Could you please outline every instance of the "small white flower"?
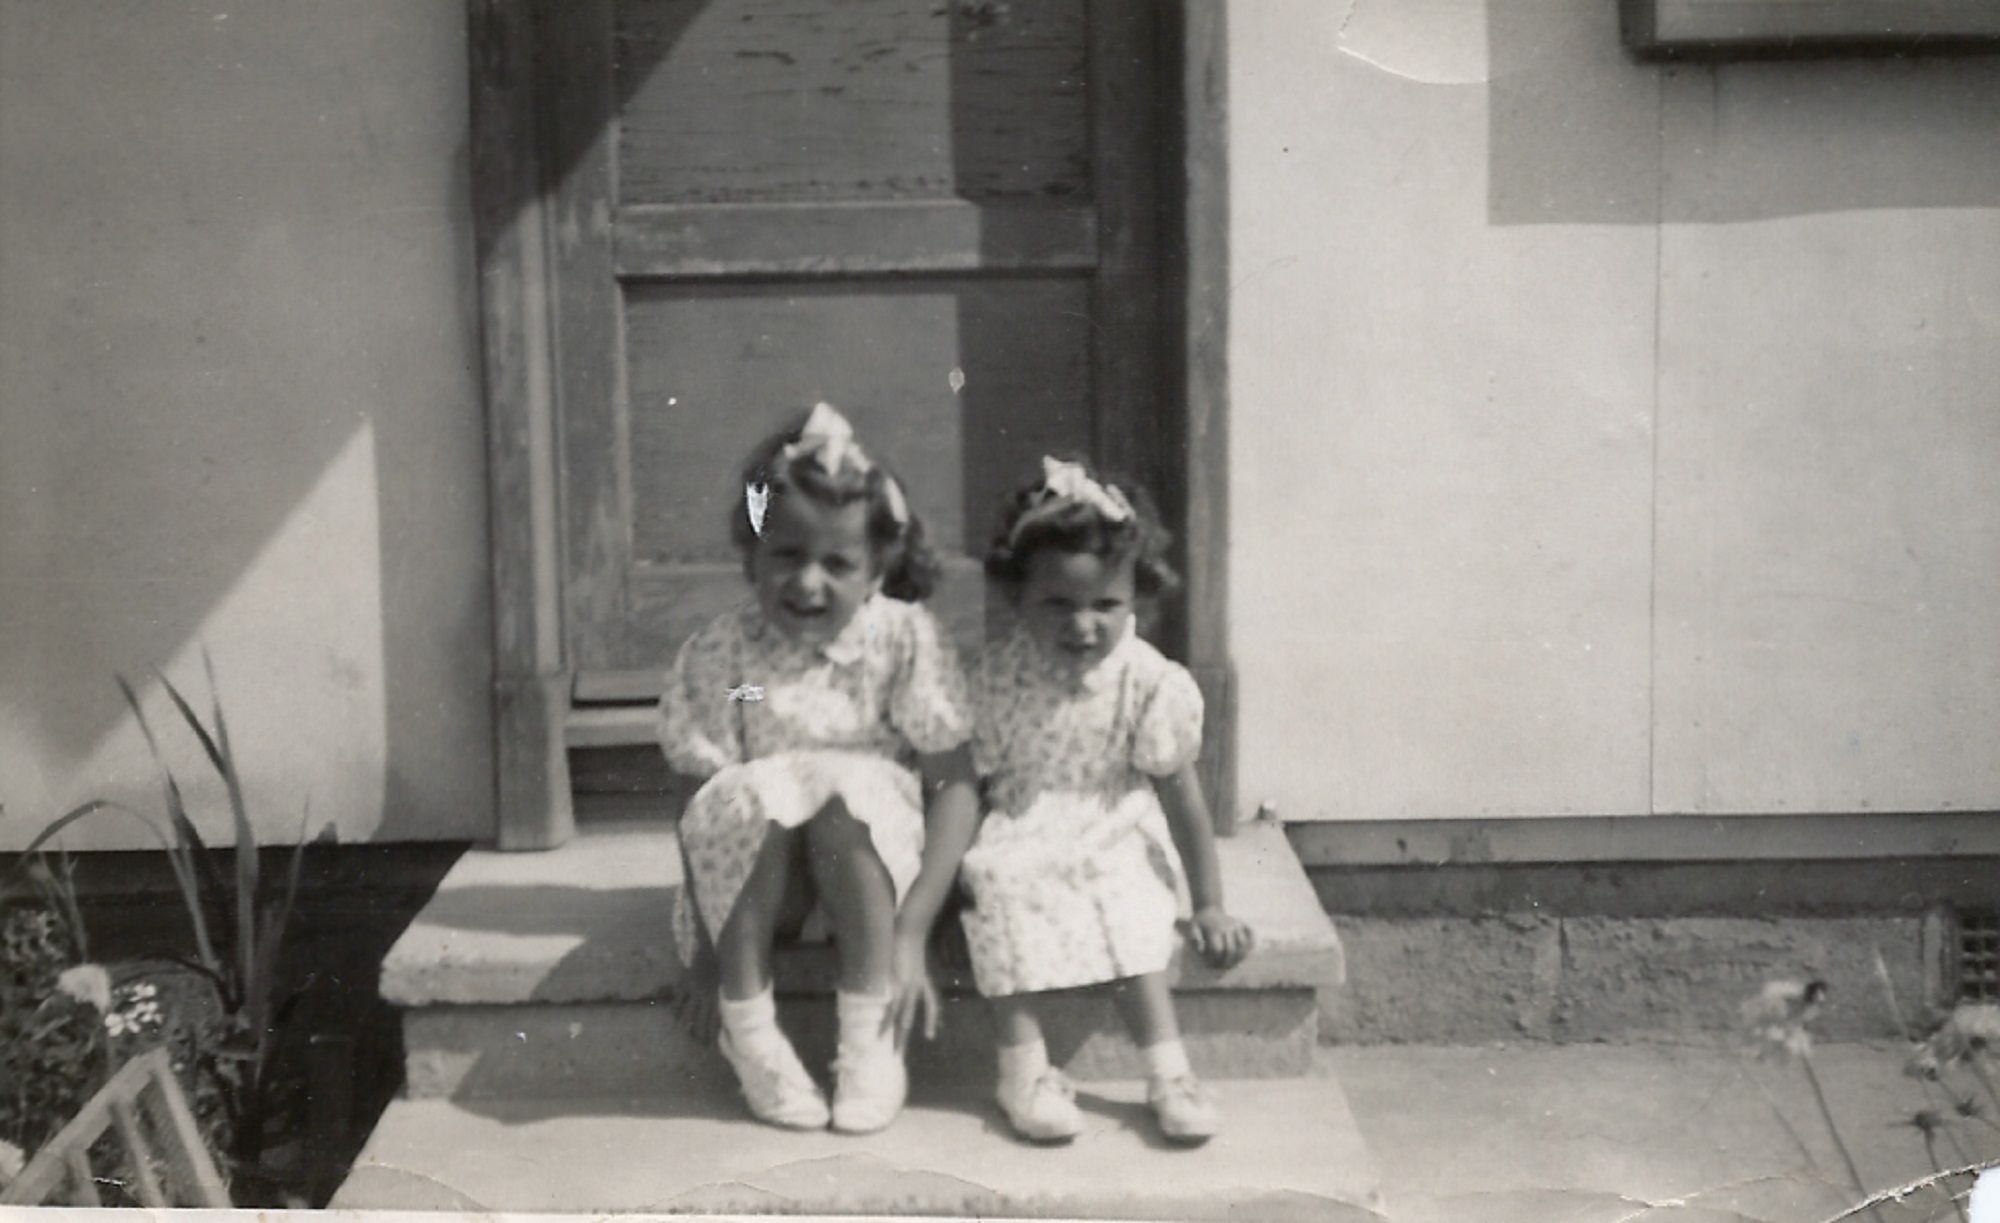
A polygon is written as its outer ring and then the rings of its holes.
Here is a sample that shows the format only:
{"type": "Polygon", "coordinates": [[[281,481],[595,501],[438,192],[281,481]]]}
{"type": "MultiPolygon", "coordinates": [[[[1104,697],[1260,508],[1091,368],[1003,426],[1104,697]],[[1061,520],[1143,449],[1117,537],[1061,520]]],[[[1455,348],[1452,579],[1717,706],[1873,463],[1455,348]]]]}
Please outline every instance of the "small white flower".
{"type": "Polygon", "coordinates": [[[102,1014],[112,1010],[111,996],[112,990],[109,975],[102,966],[95,964],[84,964],[67,969],[58,977],[57,986],[60,991],[75,1000],[92,1006],[102,1014]]]}
{"type": "Polygon", "coordinates": [[[157,996],[157,986],[151,983],[140,983],[131,987],[131,995],[136,999],[151,999],[157,996]]]}
{"type": "Polygon", "coordinates": [[[1795,1058],[1810,1056],[1813,1046],[1809,1025],[1818,1017],[1827,991],[1825,984],[1819,981],[1804,982],[1781,980],[1766,983],[1757,995],[1745,1001],[1740,1008],[1744,1031],[1761,1057],[1795,1058]]]}

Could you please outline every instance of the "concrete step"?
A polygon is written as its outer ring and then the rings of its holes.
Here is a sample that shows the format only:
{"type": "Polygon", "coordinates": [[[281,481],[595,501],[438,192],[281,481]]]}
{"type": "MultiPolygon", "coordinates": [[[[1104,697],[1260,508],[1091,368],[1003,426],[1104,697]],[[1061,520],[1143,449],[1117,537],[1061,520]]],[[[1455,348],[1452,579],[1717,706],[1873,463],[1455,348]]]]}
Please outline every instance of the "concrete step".
{"type": "MultiPolygon", "coordinates": [[[[569,846],[536,855],[475,851],[464,856],[384,962],[380,993],[404,1012],[407,1094],[414,1098],[640,1094],[674,1091],[687,1077],[721,1070],[713,1049],[690,1042],[669,1016],[680,974],[668,923],[673,889],[680,885],[680,858],[671,824],[641,820],[588,824],[569,846]]],[[[1189,956],[1174,966],[1179,1012],[1197,1070],[1214,1077],[1278,1077],[1304,1073],[1317,1043],[1317,990],[1338,986],[1345,974],[1339,943],[1280,827],[1255,823],[1219,846],[1230,905],[1259,933],[1259,948],[1246,963],[1220,974],[1189,956]]],[[[1135,1076],[1141,1069],[1105,998],[1089,993],[1051,1000],[1050,1050],[1072,1073],[1084,1078],[1135,1076]]],[[[782,948],[776,964],[784,1018],[803,1054],[821,1063],[831,1056],[831,947],[806,945],[782,948]]],[[[948,998],[942,1037],[913,1046],[912,1071],[937,1076],[987,1072],[992,1041],[984,1010],[963,980],[946,980],[948,998]]]]}
{"type": "Polygon", "coordinates": [[[749,1121],[729,1084],[701,1079],[670,1096],[486,1101],[409,1100],[393,1103],[330,1205],[336,1208],[533,1212],[637,1211],[861,1216],[928,1215],[1149,1219],[1381,1220],[1378,1179],[1337,1080],[1324,1074],[1294,1079],[1210,1082],[1225,1112],[1225,1132],[1202,1148],[1173,1148],[1158,1137],[1139,1082],[1090,1082],[1078,1091],[1089,1127],[1072,1145],[1037,1148],[1014,1140],[982,1083],[917,1081],[909,1110],[886,1131],[866,1136],[781,1131],[749,1121]]]}

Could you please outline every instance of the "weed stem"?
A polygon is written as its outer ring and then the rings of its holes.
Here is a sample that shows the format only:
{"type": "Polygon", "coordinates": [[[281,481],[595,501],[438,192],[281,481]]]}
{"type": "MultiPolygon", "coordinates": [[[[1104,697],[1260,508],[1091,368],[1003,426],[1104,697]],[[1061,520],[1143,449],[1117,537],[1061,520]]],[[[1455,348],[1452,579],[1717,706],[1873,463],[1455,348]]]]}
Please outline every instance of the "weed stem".
{"type": "MultiPolygon", "coordinates": [[[[1817,1104],[1832,1140],[1846,1167],[1856,1190],[1865,1197],[1868,1191],[1850,1151],[1838,1129],[1809,1055],[1801,1055],[1800,1062],[1817,1104]]],[[[1871,1205],[1868,1213],[1879,1223],[1883,1223],[1879,1210],[1871,1205]]]]}

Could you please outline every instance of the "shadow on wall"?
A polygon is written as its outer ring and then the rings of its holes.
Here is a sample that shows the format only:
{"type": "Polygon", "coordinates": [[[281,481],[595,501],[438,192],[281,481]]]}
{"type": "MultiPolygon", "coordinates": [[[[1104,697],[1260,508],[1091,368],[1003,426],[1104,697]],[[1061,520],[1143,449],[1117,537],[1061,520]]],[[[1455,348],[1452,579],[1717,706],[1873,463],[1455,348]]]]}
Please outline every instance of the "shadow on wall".
{"type": "Polygon", "coordinates": [[[129,779],[104,777],[131,729],[112,676],[167,668],[182,679],[199,646],[209,646],[246,765],[291,792],[300,768],[311,778],[316,812],[343,811],[343,835],[449,836],[481,810],[487,745],[484,505],[466,177],[463,13],[391,4],[125,7],[116,15],[0,0],[5,29],[0,115],[7,284],[1,321],[11,396],[32,408],[0,426],[4,462],[9,641],[0,651],[0,684],[24,718],[31,777],[14,770],[8,814],[39,821],[72,785],[93,792],[129,779]],[[380,806],[388,812],[380,829],[348,829],[380,806]]]}
{"type": "Polygon", "coordinates": [[[1620,47],[1615,4],[1589,0],[1487,0],[1489,221],[1495,225],[1726,223],[1846,210],[2000,207],[2000,160],[1989,155],[2000,113],[2000,56],[1887,57],[1663,66],[1635,63],[1620,47]]]}

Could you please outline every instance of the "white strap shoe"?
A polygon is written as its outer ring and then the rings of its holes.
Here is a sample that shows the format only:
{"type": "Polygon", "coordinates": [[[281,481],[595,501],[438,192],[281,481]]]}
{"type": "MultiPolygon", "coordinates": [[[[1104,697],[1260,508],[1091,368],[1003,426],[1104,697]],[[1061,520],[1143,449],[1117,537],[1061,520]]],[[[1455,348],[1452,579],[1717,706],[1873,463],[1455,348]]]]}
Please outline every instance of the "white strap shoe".
{"type": "Polygon", "coordinates": [[[1035,1077],[1013,1085],[1003,1081],[996,1094],[997,1100],[1017,1134],[1030,1142],[1053,1143],[1069,1141],[1077,1136],[1083,1128],[1083,1116],[1074,1101],[1074,1087],[1060,1071],[1052,1068],[1035,1077]]]}
{"type": "Polygon", "coordinates": [[[725,1028],[719,1042],[721,1052],[733,1068],[750,1111],[760,1120],[778,1127],[808,1130],[826,1128],[831,1117],[823,1092],[804,1067],[790,1043],[781,1034],[768,1043],[760,1041],[750,1049],[740,1048],[725,1028]]]}
{"type": "Polygon", "coordinates": [[[836,1081],[831,1112],[832,1128],[845,1133],[870,1133],[887,1127],[899,1114],[907,1098],[908,1082],[906,1066],[891,1039],[884,1037],[841,1047],[834,1062],[836,1081]]]}
{"type": "Polygon", "coordinates": [[[1155,1078],[1149,1082],[1148,1099],[1165,1137],[1176,1142],[1192,1144],[1206,1141],[1218,1132],[1221,1126],[1220,1112],[1208,1090],[1190,1074],[1169,1079],[1155,1078]]]}

